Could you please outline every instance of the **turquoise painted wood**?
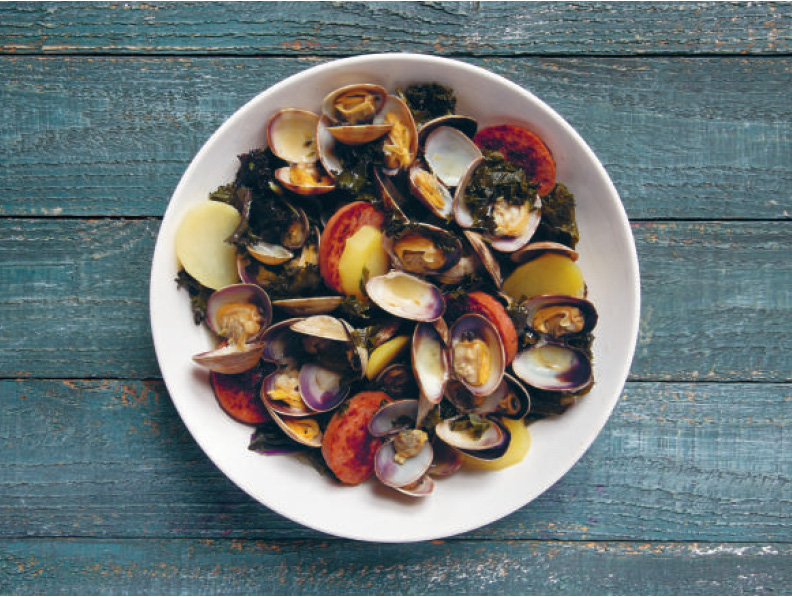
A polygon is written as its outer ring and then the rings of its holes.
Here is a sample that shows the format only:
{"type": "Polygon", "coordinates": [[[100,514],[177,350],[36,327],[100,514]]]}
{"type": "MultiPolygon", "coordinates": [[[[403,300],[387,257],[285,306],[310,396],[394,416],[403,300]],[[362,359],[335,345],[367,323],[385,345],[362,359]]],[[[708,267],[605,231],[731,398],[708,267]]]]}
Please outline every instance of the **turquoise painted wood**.
{"type": "Polygon", "coordinates": [[[792,460],[790,456],[792,365],[790,333],[792,213],[792,5],[785,3],[633,3],[381,2],[327,3],[3,2],[0,10],[0,594],[731,594],[792,594],[792,460]],[[566,476],[531,504],[498,522],[459,537],[413,545],[367,545],[326,536],[293,523],[255,502],[221,474],[186,431],[161,381],[147,320],[150,258],[167,201],[191,158],[217,126],[254,95],[282,78],[338,57],[380,51],[414,51],[454,57],[506,76],[540,96],[581,132],[612,176],[632,223],[641,266],[643,300],[640,336],[629,380],[612,417],[593,446],[566,476]]]}
{"type": "Polygon", "coordinates": [[[585,54],[739,54],[788,53],[792,45],[792,13],[785,3],[656,3],[649,7],[639,2],[597,3],[593,7],[574,3],[462,2],[239,3],[216,4],[210,8],[190,3],[143,2],[72,4],[66,2],[49,4],[15,3],[0,10],[0,51],[11,53],[82,54],[89,53],[142,54],[342,55],[396,50],[458,55],[585,54]]]}
{"type": "MultiPolygon", "coordinates": [[[[792,108],[787,96],[792,79],[792,57],[689,58],[577,57],[462,58],[510,78],[538,95],[573,125],[603,161],[632,219],[738,219],[789,219],[792,212],[792,108]]],[[[42,216],[161,216],[173,191],[193,155],[223,121],[250,99],[277,81],[326,60],[286,58],[32,57],[0,57],[5,76],[0,79],[0,96],[5,116],[0,124],[0,214],[42,216]]]]}

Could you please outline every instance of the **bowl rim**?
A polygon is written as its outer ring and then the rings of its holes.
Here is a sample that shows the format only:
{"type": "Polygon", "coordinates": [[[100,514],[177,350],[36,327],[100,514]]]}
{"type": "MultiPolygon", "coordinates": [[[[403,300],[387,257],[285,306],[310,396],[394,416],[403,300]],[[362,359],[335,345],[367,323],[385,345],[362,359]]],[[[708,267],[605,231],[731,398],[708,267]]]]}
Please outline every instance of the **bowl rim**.
{"type": "Polygon", "coordinates": [[[503,76],[464,61],[445,57],[406,52],[368,54],[330,60],[290,75],[258,93],[230,115],[207,139],[193,157],[176,186],[165,210],[152,257],[149,298],[151,331],[156,355],[165,386],[180,417],[194,439],[209,458],[231,481],[261,504],[282,516],[309,528],[334,536],[358,540],[384,543],[422,541],[449,537],[483,527],[526,506],[567,474],[591,446],[609,419],[623,391],[635,354],[639,328],[641,299],[639,266],[635,242],[624,206],[616,189],[603,165],[579,133],[558,113],[534,93],[503,76]],[[266,502],[246,479],[228,470],[215,458],[212,443],[198,433],[192,426],[183,401],[176,399],[181,392],[164,369],[161,353],[163,328],[155,325],[160,317],[158,310],[158,291],[161,281],[158,276],[157,264],[166,252],[172,252],[173,248],[165,243],[162,226],[172,222],[177,207],[175,199],[183,194],[189,180],[194,177],[200,164],[218,141],[225,136],[234,123],[247,118],[262,103],[285,88],[303,82],[328,69],[348,69],[368,67],[382,61],[392,61],[408,64],[419,62],[432,65],[450,66],[472,76],[485,78],[506,86],[532,102],[557,126],[573,139],[577,150],[582,151],[606,187],[620,229],[626,232],[628,242],[623,264],[631,287],[625,289],[632,299],[633,316],[626,323],[626,336],[630,341],[619,371],[619,382],[606,408],[602,408],[576,447],[573,457],[548,481],[540,485],[529,498],[516,507],[500,513],[483,522],[479,521],[458,525],[453,529],[440,532],[427,532],[407,537],[368,536],[362,533],[345,533],[332,524],[318,524],[312,519],[266,502]]]}

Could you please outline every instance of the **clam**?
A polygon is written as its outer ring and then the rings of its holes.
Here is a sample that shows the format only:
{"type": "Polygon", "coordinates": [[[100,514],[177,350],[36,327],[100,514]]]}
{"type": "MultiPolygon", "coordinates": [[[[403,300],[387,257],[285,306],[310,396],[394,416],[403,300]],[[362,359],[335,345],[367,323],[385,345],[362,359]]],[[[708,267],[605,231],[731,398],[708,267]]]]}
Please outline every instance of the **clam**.
{"type": "Polygon", "coordinates": [[[349,384],[343,381],[342,373],[315,363],[306,363],[299,370],[299,389],[303,400],[310,409],[316,412],[326,412],[334,409],[342,402],[349,392],[349,384]]]}
{"type": "Polygon", "coordinates": [[[425,495],[425,491],[411,492],[411,486],[423,478],[433,459],[433,449],[426,432],[415,428],[418,405],[417,400],[400,400],[383,406],[369,421],[368,431],[375,437],[389,437],[387,441],[379,447],[375,455],[375,475],[386,485],[396,488],[408,488],[405,493],[425,495]]]}
{"type": "Polygon", "coordinates": [[[478,129],[478,124],[477,120],[469,116],[457,114],[450,114],[437,117],[424,123],[419,127],[418,134],[419,145],[423,147],[427,136],[438,127],[445,126],[455,128],[471,139],[476,133],[478,129]]]}
{"type": "Polygon", "coordinates": [[[577,251],[563,244],[554,242],[543,241],[541,242],[534,242],[524,246],[510,255],[510,259],[515,263],[523,263],[529,261],[543,253],[556,253],[568,256],[573,261],[577,261],[579,255],[577,251]]]}
{"type": "Polygon", "coordinates": [[[264,350],[264,344],[247,344],[239,348],[225,341],[215,349],[193,355],[192,359],[195,363],[215,372],[227,374],[233,374],[242,373],[251,369],[258,363],[264,350]]]}
{"type": "Polygon", "coordinates": [[[416,420],[418,409],[418,401],[411,399],[399,400],[387,404],[378,410],[368,423],[368,430],[371,435],[375,437],[385,437],[414,427],[416,420]]]}
{"type": "Polygon", "coordinates": [[[334,180],[319,167],[319,163],[314,163],[310,164],[294,164],[290,166],[278,168],[274,173],[275,178],[286,188],[294,193],[301,195],[313,195],[324,194],[334,190],[336,187],[334,180]]]}
{"type": "Polygon", "coordinates": [[[581,351],[553,341],[543,340],[516,355],[512,365],[515,375],[530,386],[544,390],[573,392],[586,388],[592,381],[592,369],[590,361],[586,355],[581,351]]]}
{"type": "Polygon", "coordinates": [[[311,234],[311,230],[308,218],[304,210],[283,199],[282,201],[288,214],[289,222],[282,232],[281,239],[281,245],[287,249],[294,250],[302,248],[305,244],[311,234]]]}
{"type": "Polygon", "coordinates": [[[432,444],[421,435],[425,433],[419,430],[409,430],[401,432],[381,446],[375,454],[375,473],[378,479],[385,485],[396,488],[401,488],[412,485],[422,478],[431,465],[433,457],[433,451],[432,444]],[[409,445],[418,451],[414,455],[411,450],[402,449],[402,444],[409,445]],[[412,440],[414,436],[422,439],[412,440]]]}
{"type": "Polygon", "coordinates": [[[414,374],[411,367],[403,363],[394,363],[381,371],[375,380],[377,386],[394,398],[405,398],[416,395],[419,391],[415,379],[414,374]]]}
{"type": "Polygon", "coordinates": [[[418,152],[418,137],[415,122],[409,108],[405,102],[398,97],[390,95],[381,110],[375,118],[375,123],[383,123],[391,126],[383,145],[385,170],[389,174],[393,174],[399,171],[408,169],[415,160],[418,152]]]}
{"type": "Polygon", "coordinates": [[[366,284],[366,290],[370,299],[382,309],[395,316],[416,321],[433,321],[441,317],[445,309],[445,301],[439,289],[432,284],[416,276],[398,270],[394,270],[386,274],[370,278],[366,284]]]}
{"type": "Polygon", "coordinates": [[[532,298],[523,304],[526,314],[528,327],[539,337],[539,342],[518,353],[512,364],[513,371],[520,379],[530,386],[545,390],[574,392],[586,387],[592,382],[592,369],[589,357],[584,352],[565,344],[569,339],[587,334],[596,326],[598,316],[596,310],[591,302],[577,297],[558,295],[544,295],[532,298]]]}
{"type": "Polygon", "coordinates": [[[283,246],[276,244],[260,241],[246,247],[248,254],[259,262],[266,265],[280,265],[293,258],[294,254],[283,246]]]}
{"type": "Polygon", "coordinates": [[[484,270],[485,270],[497,288],[501,288],[502,284],[502,280],[500,264],[481,235],[474,231],[470,230],[464,230],[463,233],[470,246],[484,270]]]}
{"type": "Polygon", "coordinates": [[[480,228],[493,249],[503,252],[513,252],[525,246],[534,234],[541,221],[541,200],[537,192],[530,186],[518,184],[518,180],[525,177],[524,172],[520,170],[507,176],[500,172],[492,176],[490,168],[502,166],[495,157],[489,155],[473,161],[463,176],[454,194],[454,218],[458,225],[464,228],[480,228]],[[522,193],[515,194],[517,189],[522,189],[522,193]],[[504,189],[498,188],[503,183],[504,189]]]}
{"type": "Polygon", "coordinates": [[[314,164],[318,159],[316,136],[319,116],[307,110],[293,109],[282,109],[271,117],[267,126],[267,140],[270,149],[275,156],[291,164],[314,164]]]}
{"type": "Polygon", "coordinates": [[[420,390],[421,397],[426,399],[430,404],[437,404],[442,400],[449,377],[450,366],[449,355],[444,342],[440,334],[433,325],[426,323],[418,323],[414,331],[411,349],[411,360],[415,378],[420,390]]]}
{"type": "Polygon", "coordinates": [[[464,314],[456,320],[450,330],[450,339],[451,369],[453,377],[459,381],[475,396],[485,396],[491,394],[501,382],[505,371],[505,349],[500,335],[492,323],[479,314],[464,314]]]}
{"type": "Polygon", "coordinates": [[[470,138],[456,128],[445,126],[439,126],[426,135],[423,145],[424,159],[432,171],[446,187],[455,187],[459,185],[470,166],[480,160],[482,156],[481,151],[470,138]]]}
{"type": "Polygon", "coordinates": [[[338,296],[322,296],[320,297],[313,297],[273,300],[271,304],[290,315],[298,317],[327,314],[333,311],[342,304],[344,297],[338,296]]]}
{"type": "Polygon", "coordinates": [[[272,325],[265,331],[260,340],[266,346],[261,358],[268,362],[280,364],[289,364],[294,362],[296,357],[301,350],[301,339],[299,335],[291,330],[291,326],[299,320],[299,318],[293,318],[284,320],[272,325]]]}
{"type": "Polygon", "coordinates": [[[318,448],[322,446],[323,435],[322,431],[317,421],[311,417],[292,417],[274,412],[270,409],[270,414],[273,420],[278,426],[289,438],[298,443],[307,447],[318,448]]]}
{"type": "Polygon", "coordinates": [[[347,86],[337,89],[326,96],[322,105],[323,116],[326,120],[327,131],[337,140],[345,144],[352,145],[364,144],[380,138],[393,128],[392,124],[374,122],[376,116],[382,111],[388,96],[387,91],[381,86],[370,84],[358,84],[347,86]]]}
{"type": "Polygon", "coordinates": [[[264,378],[260,392],[261,400],[270,412],[274,412],[284,416],[295,417],[303,417],[311,415],[313,412],[303,399],[300,387],[300,370],[290,366],[278,370],[264,378]]]}
{"type": "Polygon", "coordinates": [[[524,302],[522,306],[526,313],[528,327],[537,334],[551,337],[558,340],[574,335],[580,335],[588,333],[596,326],[598,315],[594,305],[586,299],[571,296],[559,295],[541,295],[524,302]]]}
{"type": "Polygon", "coordinates": [[[435,433],[442,441],[468,455],[484,460],[494,460],[504,455],[510,442],[510,434],[506,428],[495,419],[474,414],[464,414],[453,418],[441,421],[435,428],[435,433]]]}
{"type": "Polygon", "coordinates": [[[407,225],[397,232],[386,232],[383,236],[383,245],[392,262],[398,269],[419,275],[431,275],[444,272],[454,266],[462,256],[462,245],[458,238],[450,232],[442,228],[420,223],[415,223],[407,225]]]}
{"type": "Polygon", "coordinates": [[[449,190],[434,173],[422,164],[414,164],[409,173],[410,192],[435,215],[444,219],[449,219],[453,212],[453,196],[449,190]]]}
{"type": "Polygon", "coordinates": [[[240,347],[249,341],[258,339],[269,325],[272,318],[271,302],[267,293],[258,285],[241,283],[228,286],[214,292],[208,299],[206,311],[207,323],[212,331],[240,347]]]}

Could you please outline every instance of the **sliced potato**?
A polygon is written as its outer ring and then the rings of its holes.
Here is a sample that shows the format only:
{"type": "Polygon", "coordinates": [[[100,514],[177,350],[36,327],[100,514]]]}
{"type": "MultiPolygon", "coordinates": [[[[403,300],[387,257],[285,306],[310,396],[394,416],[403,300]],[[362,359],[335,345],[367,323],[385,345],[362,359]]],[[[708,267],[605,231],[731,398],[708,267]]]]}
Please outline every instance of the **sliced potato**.
{"type": "Polygon", "coordinates": [[[227,204],[210,200],[197,205],[186,213],[178,227],[175,241],[177,258],[187,273],[203,285],[213,289],[218,289],[238,281],[236,262],[236,251],[233,245],[225,242],[241,221],[241,216],[235,208],[227,204]]]}
{"type": "Polygon", "coordinates": [[[366,377],[370,380],[374,379],[381,371],[391,364],[404,353],[410,341],[410,336],[396,336],[373,350],[369,358],[368,365],[366,371],[366,377]]]}
{"type": "Polygon", "coordinates": [[[387,272],[389,267],[389,258],[382,244],[382,235],[379,229],[369,225],[365,225],[360,228],[346,240],[345,247],[338,264],[342,288],[345,294],[363,298],[364,294],[361,288],[361,283],[365,283],[364,276],[373,277],[381,275],[387,272]]]}
{"type": "Polygon", "coordinates": [[[582,272],[579,266],[568,256],[551,253],[547,253],[519,266],[503,283],[503,291],[515,300],[519,301],[541,295],[556,294],[583,297],[585,293],[585,284],[582,272]]]}

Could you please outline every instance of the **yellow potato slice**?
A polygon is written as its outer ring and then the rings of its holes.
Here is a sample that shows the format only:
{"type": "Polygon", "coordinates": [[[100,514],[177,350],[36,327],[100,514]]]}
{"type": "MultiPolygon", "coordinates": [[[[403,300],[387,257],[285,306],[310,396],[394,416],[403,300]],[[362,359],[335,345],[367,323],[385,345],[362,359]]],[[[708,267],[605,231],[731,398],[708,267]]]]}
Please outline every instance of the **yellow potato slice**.
{"type": "Polygon", "coordinates": [[[585,293],[585,284],[581,268],[567,256],[550,253],[546,253],[520,266],[503,282],[503,291],[514,299],[519,301],[541,295],[556,294],[583,297],[585,293]]]}
{"type": "Polygon", "coordinates": [[[238,282],[235,247],[225,241],[241,221],[241,216],[235,208],[227,204],[210,200],[195,206],[188,211],[179,224],[176,234],[175,241],[177,258],[187,273],[203,285],[212,289],[217,289],[238,282]]]}
{"type": "Polygon", "coordinates": [[[396,336],[374,349],[370,355],[366,372],[366,377],[370,380],[374,379],[383,370],[401,356],[408,346],[410,341],[410,336],[396,336]]]}
{"type": "Polygon", "coordinates": [[[341,280],[341,286],[345,294],[363,298],[364,294],[361,288],[361,282],[365,283],[363,277],[365,272],[370,277],[382,275],[388,271],[389,263],[389,258],[382,245],[382,236],[380,230],[370,225],[364,225],[346,240],[345,247],[339,261],[339,272],[341,280]]]}

